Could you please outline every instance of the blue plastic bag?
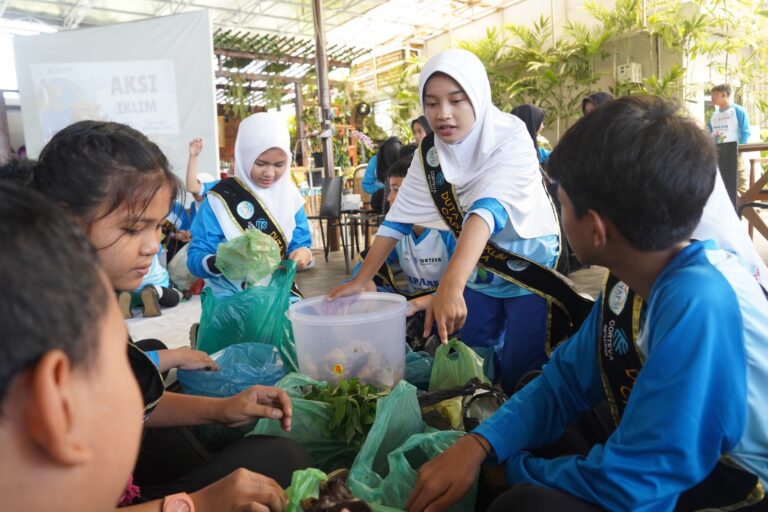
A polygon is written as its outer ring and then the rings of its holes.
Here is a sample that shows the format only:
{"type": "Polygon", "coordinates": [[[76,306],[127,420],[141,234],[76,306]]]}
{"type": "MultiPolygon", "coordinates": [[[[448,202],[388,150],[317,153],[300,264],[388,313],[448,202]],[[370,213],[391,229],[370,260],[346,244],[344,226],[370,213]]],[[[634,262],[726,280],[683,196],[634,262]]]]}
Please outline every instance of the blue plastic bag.
{"type": "Polygon", "coordinates": [[[431,375],[434,359],[426,352],[415,352],[409,351],[406,353],[405,366],[405,380],[420,390],[427,391],[431,375]]]}
{"type": "Polygon", "coordinates": [[[254,385],[263,385],[272,386],[286,374],[283,362],[277,348],[273,345],[258,343],[242,343],[229,346],[211,356],[217,363],[220,369],[216,371],[186,370],[177,370],[177,376],[185,392],[194,395],[216,397],[226,397],[234,395],[254,385]]]}

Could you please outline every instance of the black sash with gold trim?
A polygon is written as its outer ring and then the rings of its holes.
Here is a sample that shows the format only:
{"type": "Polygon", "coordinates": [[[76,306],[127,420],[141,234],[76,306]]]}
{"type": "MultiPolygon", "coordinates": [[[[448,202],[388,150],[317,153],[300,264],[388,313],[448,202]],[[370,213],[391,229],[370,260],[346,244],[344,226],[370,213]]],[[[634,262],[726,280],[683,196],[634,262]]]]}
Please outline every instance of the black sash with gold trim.
{"type": "MultiPolygon", "coordinates": [[[[598,358],[604,390],[609,403],[614,424],[618,426],[629,398],[630,394],[644,361],[636,342],[639,334],[643,301],[625,284],[609,273],[604,283],[602,293],[600,331],[597,342],[598,358]]],[[[675,511],[713,510],[737,510],[760,503],[766,495],[759,478],[739,466],[730,458],[724,455],[705,479],[679,497],[675,511]]]]}
{"type": "MultiPolygon", "coordinates": [[[[549,315],[547,345],[549,350],[575,332],[589,313],[593,304],[591,300],[581,296],[565,278],[555,271],[517,254],[508,251],[489,241],[481,254],[478,265],[498,276],[512,283],[543,297],[548,303],[549,315]]],[[[464,218],[464,214],[453,187],[445,178],[441,170],[436,149],[434,145],[434,134],[429,134],[421,141],[420,154],[426,177],[428,188],[440,215],[456,237],[460,236],[464,218]]]]}
{"type": "MultiPolygon", "coordinates": [[[[287,240],[281,228],[271,214],[258,197],[249,190],[238,178],[234,177],[222,180],[208,192],[221,200],[226,207],[230,217],[240,228],[243,232],[248,229],[256,229],[270,236],[277,244],[280,250],[281,259],[287,259],[287,240]]],[[[298,297],[303,298],[294,280],[292,293],[298,297]]]]}

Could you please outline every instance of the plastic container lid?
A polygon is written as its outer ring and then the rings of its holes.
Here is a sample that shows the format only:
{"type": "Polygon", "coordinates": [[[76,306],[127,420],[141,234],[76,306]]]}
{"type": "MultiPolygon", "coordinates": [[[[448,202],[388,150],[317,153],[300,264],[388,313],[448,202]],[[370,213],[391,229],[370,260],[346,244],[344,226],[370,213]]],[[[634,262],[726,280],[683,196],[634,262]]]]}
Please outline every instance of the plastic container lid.
{"type": "Polygon", "coordinates": [[[357,295],[339,298],[329,301],[326,295],[307,299],[291,304],[286,314],[290,320],[301,324],[322,325],[343,325],[366,324],[401,316],[407,311],[408,307],[405,297],[392,293],[364,292],[357,295]]]}

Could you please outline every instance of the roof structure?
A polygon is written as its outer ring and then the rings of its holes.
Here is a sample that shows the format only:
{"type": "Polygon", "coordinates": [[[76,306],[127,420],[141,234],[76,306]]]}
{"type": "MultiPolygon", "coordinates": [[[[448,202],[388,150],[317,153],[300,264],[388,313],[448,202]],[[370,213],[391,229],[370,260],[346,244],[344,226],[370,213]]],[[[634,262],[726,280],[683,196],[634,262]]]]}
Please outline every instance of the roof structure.
{"type": "MultiPolygon", "coordinates": [[[[209,9],[215,30],[243,32],[310,40],[314,38],[311,0],[0,0],[0,16],[15,19],[31,19],[65,29],[125,22],[201,9],[209,9]]],[[[400,47],[412,43],[414,39],[424,41],[510,5],[531,0],[324,0],[325,18],[328,43],[368,49],[400,47]]]]}
{"type": "MultiPolygon", "coordinates": [[[[308,73],[314,70],[315,46],[312,0],[0,0],[0,19],[29,21],[52,30],[64,30],[132,21],[202,9],[209,9],[214,28],[217,99],[218,103],[267,104],[270,96],[273,101],[290,101],[295,96],[295,85],[308,73]],[[240,96],[233,101],[233,94],[240,96]]],[[[372,54],[380,56],[402,53],[402,49],[420,46],[424,41],[510,5],[530,0],[324,0],[327,51],[330,71],[346,68],[372,54]]]]}

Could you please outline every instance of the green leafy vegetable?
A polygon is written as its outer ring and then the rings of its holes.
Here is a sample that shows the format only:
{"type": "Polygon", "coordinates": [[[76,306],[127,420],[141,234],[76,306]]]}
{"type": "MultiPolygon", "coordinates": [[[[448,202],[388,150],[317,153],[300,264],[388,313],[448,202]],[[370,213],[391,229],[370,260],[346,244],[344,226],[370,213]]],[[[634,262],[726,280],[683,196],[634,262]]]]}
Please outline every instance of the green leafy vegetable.
{"type": "Polygon", "coordinates": [[[377,400],[386,395],[389,391],[379,392],[375,386],[361,383],[357,378],[342,380],[336,386],[326,385],[320,386],[312,385],[307,387],[304,399],[328,403],[332,409],[331,420],[329,427],[331,434],[344,441],[349,445],[353,443],[362,443],[371,427],[375,419],[377,400]]]}

